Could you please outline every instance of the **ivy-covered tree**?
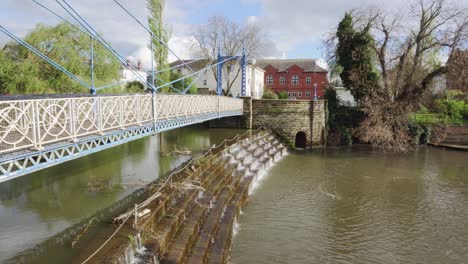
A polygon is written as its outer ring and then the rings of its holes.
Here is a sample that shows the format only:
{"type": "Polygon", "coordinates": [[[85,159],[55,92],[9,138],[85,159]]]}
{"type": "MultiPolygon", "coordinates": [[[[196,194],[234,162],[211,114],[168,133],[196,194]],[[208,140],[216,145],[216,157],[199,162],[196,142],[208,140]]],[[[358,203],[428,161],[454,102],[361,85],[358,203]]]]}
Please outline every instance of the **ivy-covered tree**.
{"type": "Polygon", "coordinates": [[[338,43],[336,51],[337,63],[341,68],[340,76],[345,87],[349,90],[358,103],[362,98],[374,96],[379,89],[379,75],[374,66],[373,49],[373,38],[369,31],[371,27],[367,26],[363,30],[358,31],[353,28],[353,19],[350,13],[346,13],[344,18],[339,24],[336,35],[338,39],[338,43]]]}
{"type": "MultiPolygon", "coordinates": [[[[86,88],[21,45],[12,42],[5,45],[0,52],[0,94],[22,94],[67,93],[89,92],[86,88]]],[[[90,41],[89,37],[79,32],[66,23],[62,23],[55,26],[47,26],[40,24],[23,39],[27,42],[85,82],[89,84],[91,80],[90,69],[90,41]]],[[[95,82],[96,86],[110,83],[118,79],[120,63],[104,47],[94,44],[95,52],[94,56],[95,66],[95,82]]]]}

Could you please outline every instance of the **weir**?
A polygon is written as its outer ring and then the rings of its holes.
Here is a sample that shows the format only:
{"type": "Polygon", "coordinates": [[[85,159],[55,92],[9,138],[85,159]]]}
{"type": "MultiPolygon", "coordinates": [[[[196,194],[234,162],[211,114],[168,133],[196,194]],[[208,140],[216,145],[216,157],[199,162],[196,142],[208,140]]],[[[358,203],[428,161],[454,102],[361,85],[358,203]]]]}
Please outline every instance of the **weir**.
{"type": "Polygon", "coordinates": [[[78,263],[133,263],[137,262],[148,263],[227,263],[236,219],[247,200],[248,195],[254,190],[269,167],[287,153],[286,148],[270,131],[260,129],[255,131],[250,131],[209,149],[205,154],[188,162],[183,168],[175,172],[162,181],[147,187],[152,190],[147,199],[128,212],[113,220],[120,225],[113,235],[86,259],[77,259],[78,263]]]}

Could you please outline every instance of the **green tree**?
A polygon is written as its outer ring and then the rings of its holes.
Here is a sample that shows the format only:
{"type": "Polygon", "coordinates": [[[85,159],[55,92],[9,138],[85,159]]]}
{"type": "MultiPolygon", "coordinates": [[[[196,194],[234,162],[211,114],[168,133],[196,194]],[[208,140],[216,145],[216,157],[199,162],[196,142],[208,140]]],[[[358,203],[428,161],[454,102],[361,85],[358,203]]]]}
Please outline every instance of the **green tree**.
{"type": "Polygon", "coordinates": [[[264,93],[262,97],[262,99],[276,99],[274,100],[278,99],[278,95],[275,93],[269,88],[265,87],[264,89],[264,93]]]}
{"type": "MultiPolygon", "coordinates": [[[[68,93],[87,92],[88,90],[80,84],[33,53],[19,44],[13,43],[9,43],[0,51],[0,92],[12,94],[39,93],[68,93]]],[[[78,32],[68,24],[62,23],[54,26],[37,25],[35,29],[25,37],[25,41],[33,46],[85,82],[89,84],[91,80],[90,73],[90,38],[78,32]]],[[[110,83],[118,78],[120,64],[104,47],[94,44],[95,54],[94,58],[95,62],[95,83],[97,86],[110,83]]]]}
{"type": "Polygon", "coordinates": [[[144,86],[140,81],[134,81],[127,83],[125,86],[125,92],[130,93],[140,93],[144,92],[145,87],[144,86]]]}
{"type": "Polygon", "coordinates": [[[346,13],[344,18],[339,24],[336,35],[338,39],[338,43],[336,51],[337,63],[341,68],[340,76],[346,89],[350,90],[352,94],[358,103],[364,97],[374,96],[375,92],[379,90],[379,75],[374,66],[374,57],[373,44],[374,40],[370,33],[370,26],[363,27],[365,28],[357,32],[353,27],[353,19],[350,13],[346,13]]]}
{"type": "MultiPolygon", "coordinates": [[[[175,89],[182,91],[183,91],[189,88],[188,92],[186,93],[192,94],[196,94],[198,90],[196,86],[194,85],[193,80],[191,77],[189,77],[182,80],[180,80],[172,84],[172,87],[175,88],[170,90],[172,92],[178,92],[175,89]]],[[[182,78],[183,74],[177,71],[171,71],[170,74],[170,81],[172,82],[182,78]]]]}
{"type": "MultiPolygon", "coordinates": [[[[156,64],[158,71],[165,69],[167,69],[169,65],[168,60],[168,51],[166,47],[168,44],[171,35],[164,22],[163,11],[164,13],[165,0],[147,0],[147,6],[149,13],[148,21],[150,29],[152,33],[155,38],[152,39],[154,51],[154,60],[156,64]]],[[[170,80],[170,72],[166,71],[158,74],[159,80],[154,81],[159,85],[166,83],[170,80]]],[[[170,90],[169,86],[162,89],[164,92],[168,92],[170,90]]]]}

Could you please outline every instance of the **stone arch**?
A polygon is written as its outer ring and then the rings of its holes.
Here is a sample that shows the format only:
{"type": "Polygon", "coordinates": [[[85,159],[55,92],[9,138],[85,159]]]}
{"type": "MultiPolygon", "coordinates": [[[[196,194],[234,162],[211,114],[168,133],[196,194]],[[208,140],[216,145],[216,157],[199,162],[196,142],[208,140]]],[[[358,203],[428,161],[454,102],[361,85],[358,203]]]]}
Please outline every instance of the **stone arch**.
{"type": "Polygon", "coordinates": [[[306,149],[307,145],[307,134],[305,132],[301,131],[297,133],[295,139],[295,148],[297,148],[306,149]]]}

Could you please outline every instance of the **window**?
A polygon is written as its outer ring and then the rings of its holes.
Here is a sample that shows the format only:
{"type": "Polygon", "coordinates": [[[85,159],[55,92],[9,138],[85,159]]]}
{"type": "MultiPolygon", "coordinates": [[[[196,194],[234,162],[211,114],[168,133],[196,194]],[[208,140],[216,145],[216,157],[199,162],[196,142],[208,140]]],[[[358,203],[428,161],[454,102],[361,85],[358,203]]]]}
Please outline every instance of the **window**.
{"type": "Polygon", "coordinates": [[[292,79],[291,80],[291,84],[294,85],[299,85],[299,76],[297,75],[293,75],[292,79]]]}
{"type": "Polygon", "coordinates": [[[291,97],[292,96],[291,91],[286,92],[288,93],[288,97],[291,97]]]}
{"type": "Polygon", "coordinates": [[[203,83],[204,86],[207,86],[207,80],[204,80],[203,83]]]}
{"type": "Polygon", "coordinates": [[[267,78],[267,85],[273,85],[273,76],[272,75],[268,75],[267,78]]]}
{"type": "Polygon", "coordinates": [[[302,91],[298,91],[298,97],[302,97],[302,91]]]}
{"type": "Polygon", "coordinates": [[[310,97],[311,95],[311,94],[310,90],[307,90],[306,93],[306,97],[310,97]]]}
{"type": "Polygon", "coordinates": [[[296,97],[297,95],[296,91],[293,91],[293,97],[296,97]]]}
{"type": "Polygon", "coordinates": [[[281,85],[285,85],[285,77],[280,77],[280,83],[281,85]]]}
{"type": "Polygon", "coordinates": [[[311,78],[309,75],[306,79],[306,85],[311,85],[311,78]]]}

